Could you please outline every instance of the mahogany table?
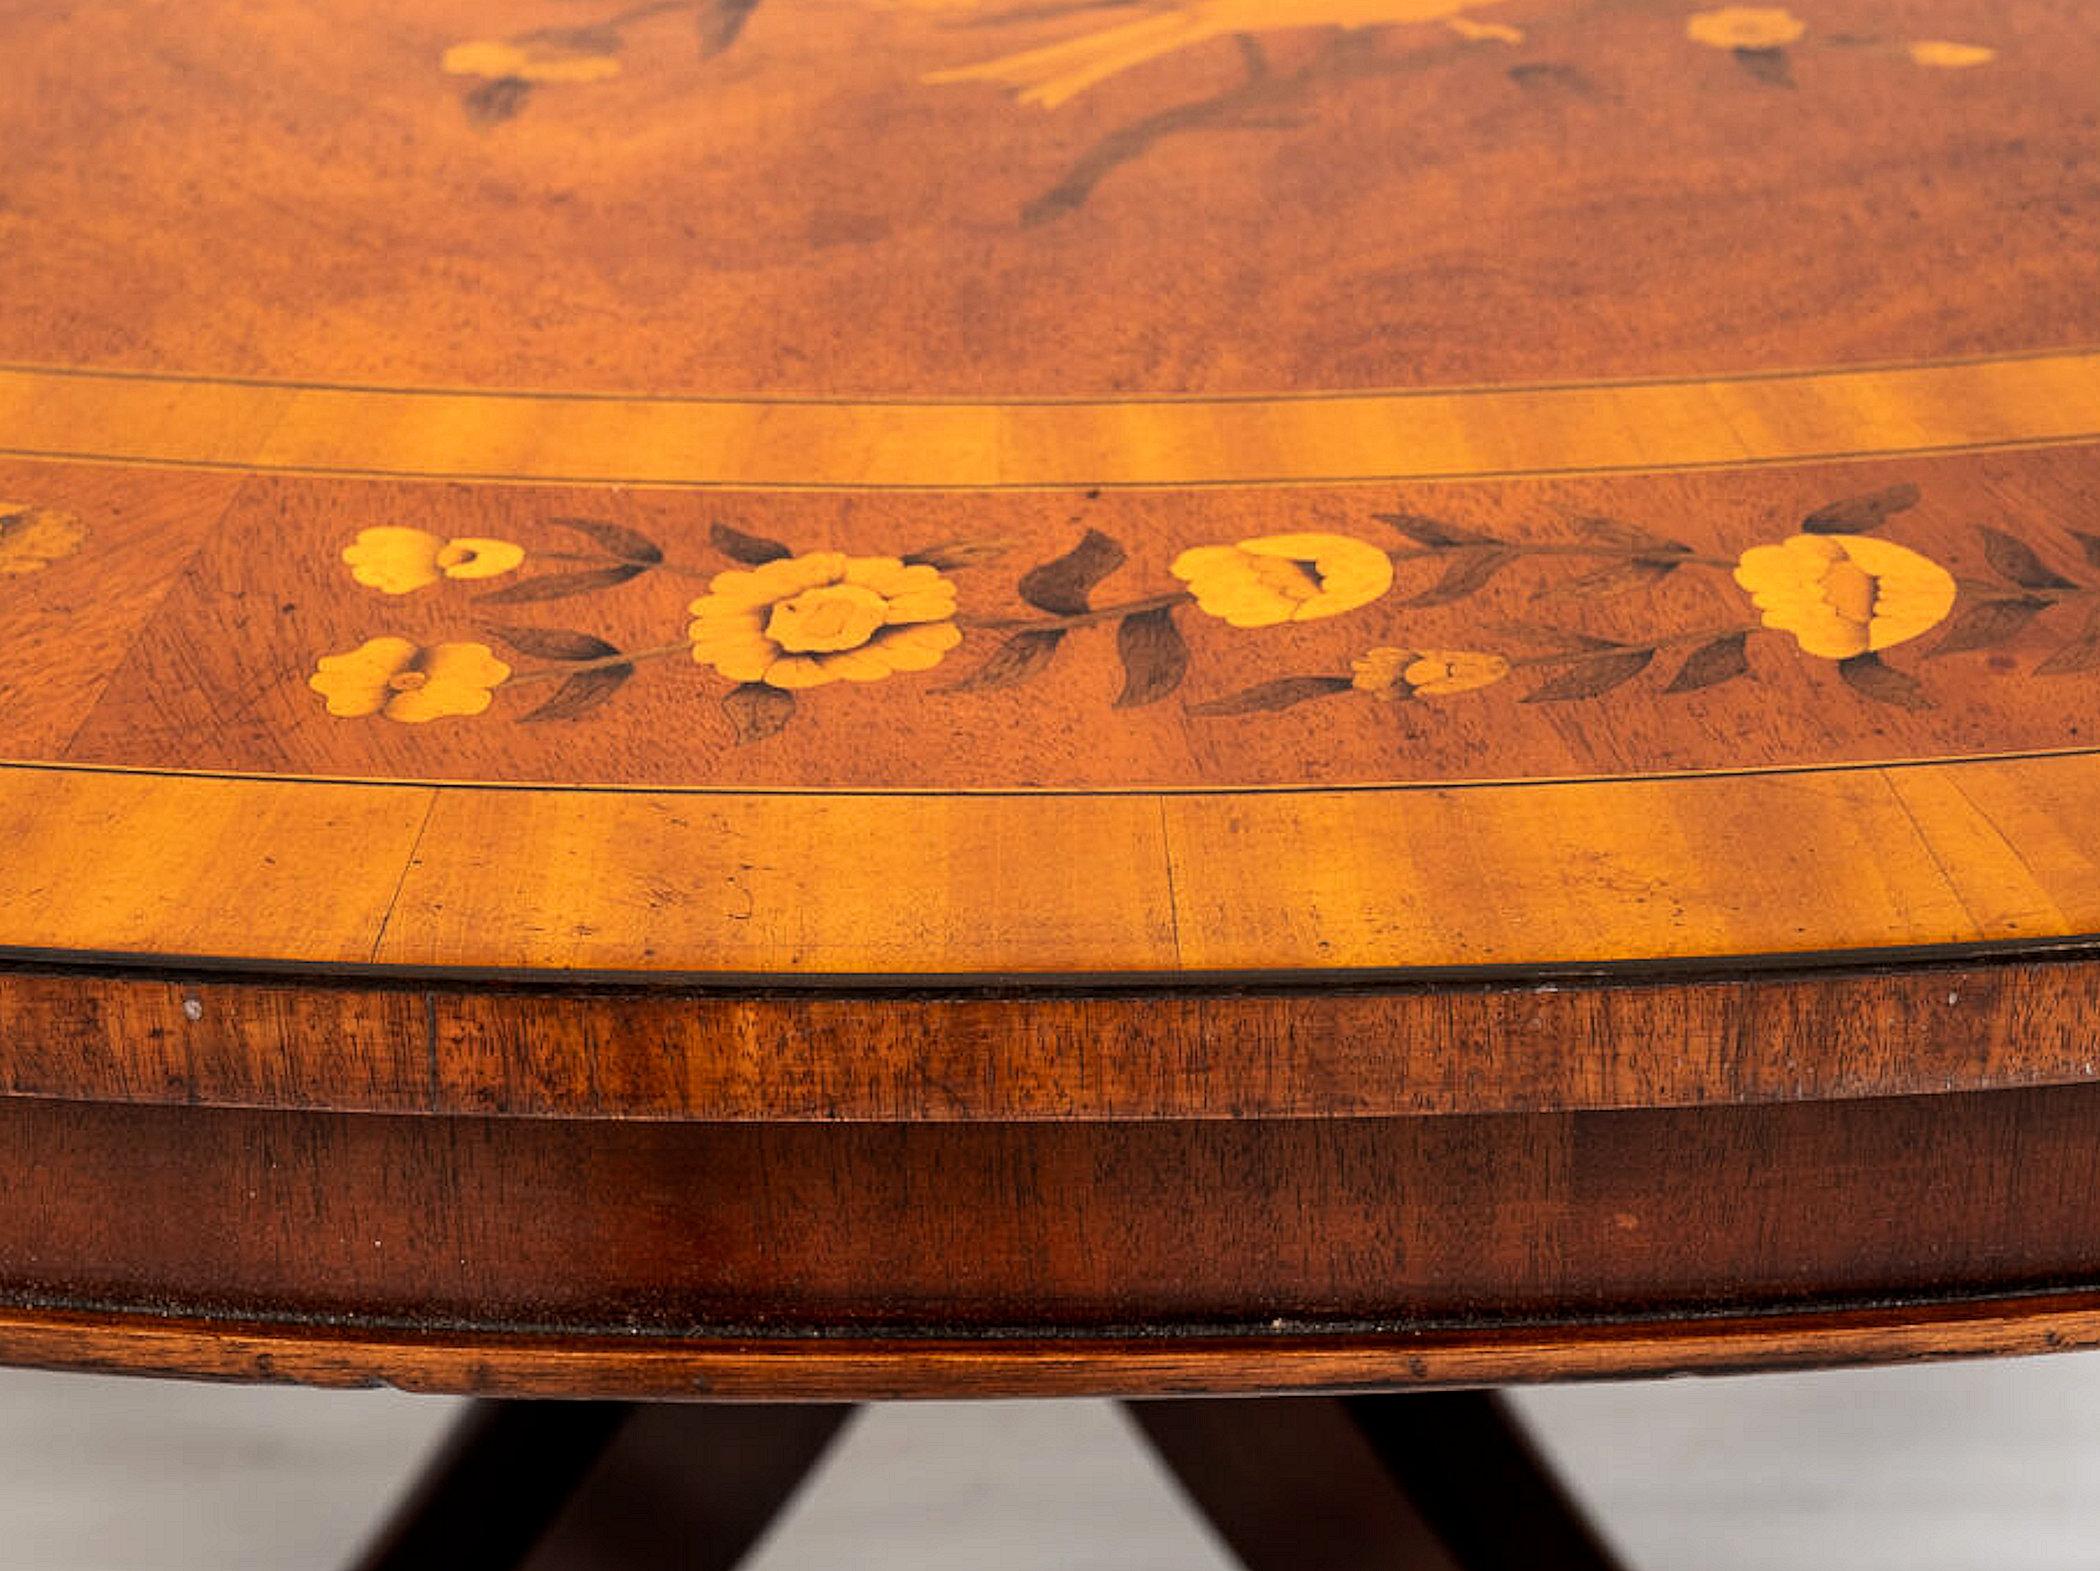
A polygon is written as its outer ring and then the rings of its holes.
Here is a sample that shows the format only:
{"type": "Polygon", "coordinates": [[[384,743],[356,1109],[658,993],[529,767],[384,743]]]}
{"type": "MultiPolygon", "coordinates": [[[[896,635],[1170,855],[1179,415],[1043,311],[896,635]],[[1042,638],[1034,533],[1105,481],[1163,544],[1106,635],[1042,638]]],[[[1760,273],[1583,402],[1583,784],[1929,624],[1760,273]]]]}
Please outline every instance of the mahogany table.
{"type": "Polygon", "coordinates": [[[0,34],[0,1359],[31,1365],[591,1401],[491,1403],[368,1565],[730,1564],[858,1399],[1116,1393],[1253,1566],[1602,1566],[1605,1555],[1487,1395],[1366,1392],[2100,1345],[2100,184],[2100,30],[2080,0],[1799,0],[1795,8],[1622,0],[131,0],[89,7],[11,0],[0,34]]]}

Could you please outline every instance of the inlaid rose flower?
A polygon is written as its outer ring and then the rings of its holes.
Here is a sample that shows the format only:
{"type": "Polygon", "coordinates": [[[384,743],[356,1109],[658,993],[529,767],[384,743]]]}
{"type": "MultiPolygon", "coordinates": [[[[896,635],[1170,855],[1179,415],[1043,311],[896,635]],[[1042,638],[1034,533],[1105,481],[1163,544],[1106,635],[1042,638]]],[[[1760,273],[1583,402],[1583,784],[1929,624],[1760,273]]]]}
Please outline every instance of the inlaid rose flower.
{"type": "Polygon", "coordinates": [[[357,583],[394,595],[409,593],[445,579],[474,580],[495,577],[513,571],[525,561],[524,547],[501,539],[466,537],[447,539],[419,529],[386,526],[364,529],[341,554],[357,583]]]}
{"type": "Polygon", "coordinates": [[[425,646],[401,637],[388,636],[371,639],[353,651],[321,657],[308,685],[326,699],[327,712],[340,718],[376,715],[410,724],[482,713],[491,706],[494,690],[511,676],[511,668],[482,643],[448,642],[425,646]]]}
{"type": "Polygon", "coordinates": [[[1296,533],[1252,538],[1233,545],[1202,546],[1183,551],[1170,566],[1171,573],[1187,585],[1200,610],[1239,628],[1255,628],[1336,616],[1375,602],[1392,587],[1393,565],[1384,549],[1350,537],[1321,533],[1296,533]]]}
{"type": "Polygon", "coordinates": [[[1766,627],[1791,633],[1806,653],[1840,661],[1890,648],[1927,632],[1947,617],[1957,599],[1957,583],[1948,571],[1922,554],[1892,542],[1861,535],[1799,534],[1778,543],[1754,547],[1742,554],[1732,576],[1750,593],[1766,627]]]}
{"type": "Polygon", "coordinates": [[[822,551],[770,561],[751,569],[724,572],[712,578],[707,595],[691,603],[690,639],[694,658],[730,680],[793,690],[844,680],[868,683],[898,672],[929,670],[961,642],[954,585],[936,568],[888,557],[850,557],[841,552],[822,551]]]}

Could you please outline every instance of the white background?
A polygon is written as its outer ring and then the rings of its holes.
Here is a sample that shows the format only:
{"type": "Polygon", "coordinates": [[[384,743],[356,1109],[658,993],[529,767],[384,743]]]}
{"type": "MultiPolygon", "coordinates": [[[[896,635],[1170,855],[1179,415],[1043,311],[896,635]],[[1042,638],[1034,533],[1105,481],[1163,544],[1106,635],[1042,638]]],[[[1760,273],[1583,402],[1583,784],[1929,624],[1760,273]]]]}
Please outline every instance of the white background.
{"type": "MultiPolygon", "coordinates": [[[[1520,1395],[1520,1405],[1636,1571],[2077,1571],[2100,1567],[2100,1355],[1889,1370],[1559,1388],[1520,1395]]],[[[330,1393],[0,1372],[0,1569],[26,1571],[320,1571],[339,1566],[455,1412],[451,1402],[386,1393],[330,1393]]],[[[1228,1565],[1111,1405],[1070,1402],[894,1405],[862,1415],[752,1564],[757,1571],[1213,1571],[1228,1565]]]]}

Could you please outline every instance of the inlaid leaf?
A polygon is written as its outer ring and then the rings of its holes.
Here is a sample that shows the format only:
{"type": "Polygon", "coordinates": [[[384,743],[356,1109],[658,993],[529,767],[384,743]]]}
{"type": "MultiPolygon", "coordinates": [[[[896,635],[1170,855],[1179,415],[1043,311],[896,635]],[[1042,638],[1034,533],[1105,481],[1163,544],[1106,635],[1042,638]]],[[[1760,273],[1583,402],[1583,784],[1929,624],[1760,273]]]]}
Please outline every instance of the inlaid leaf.
{"type": "Polygon", "coordinates": [[[2096,567],[2100,567],[2100,534],[2074,530],[2070,531],[2079,544],[2088,563],[2096,567]]]}
{"type": "Polygon", "coordinates": [[[908,553],[902,559],[906,564],[931,566],[944,571],[987,564],[1001,558],[1011,547],[1004,540],[984,539],[945,542],[908,553]]]}
{"type": "Polygon", "coordinates": [[[1524,62],[1510,67],[1506,75],[1519,86],[1528,89],[1559,89],[1583,97],[1596,97],[1598,90],[1595,83],[1576,66],[1562,62],[1524,62]]]}
{"type": "Polygon", "coordinates": [[[1493,537],[1433,519],[1406,513],[1381,513],[1372,515],[1422,546],[1437,549],[1446,549],[1469,545],[1497,543],[1493,537]]]}
{"type": "Polygon", "coordinates": [[[1300,676],[1269,681],[1222,698],[1189,706],[1189,714],[1199,716],[1226,716],[1287,709],[1301,703],[1350,691],[1354,685],[1351,678],[1336,676],[1300,676]]]}
{"type": "Polygon", "coordinates": [[[1117,643],[1126,679],[1114,706],[1120,709],[1142,707],[1166,697],[1180,685],[1189,664],[1189,651],[1175,620],[1173,607],[1164,607],[1124,617],[1118,625],[1117,643]]]}
{"type": "Polygon", "coordinates": [[[531,94],[532,84],[521,78],[512,76],[493,79],[478,83],[462,95],[461,102],[470,121],[477,125],[486,126],[500,123],[514,117],[523,109],[531,94]]]}
{"type": "Polygon", "coordinates": [[[576,631],[491,624],[486,629],[491,635],[521,653],[540,658],[564,662],[590,661],[618,655],[620,651],[615,645],[593,635],[576,631]]]}
{"type": "Polygon", "coordinates": [[[1803,521],[1803,531],[1814,534],[1863,534],[1879,529],[1890,517],[1918,505],[1921,494],[1918,487],[1910,483],[1901,483],[1882,490],[1834,502],[1812,512],[1803,521]]]}
{"type": "Polygon", "coordinates": [[[1107,535],[1091,528],[1072,551],[1025,574],[1017,585],[1020,596],[1036,608],[1058,615],[1077,615],[1090,609],[1089,597],[1093,587],[1123,564],[1126,558],[1123,546],[1107,535]]]}
{"type": "Polygon", "coordinates": [[[1609,562],[1574,578],[1543,586],[1532,595],[1535,600],[1564,599],[1596,599],[1633,589],[1649,587],[1670,575],[1678,564],[1671,561],[1658,561],[1642,558],[1609,562]]]}
{"type": "Polygon", "coordinates": [[[2079,635],[2064,645],[2035,668],[2035,674],[2047,676],[2073,674],[2100,669],[2100,609],[2096,609],[2079,635]]]}
{"type": "Polygon", "coordinates": [[[1665,689],[1669,693],[1689,693],[1714,687],[1748,674],[1750,668],[1747,656],[1747,632],[1733,632],[1713,639],[1694,650],[1665,689]]]}
{"type": "Polygon", "coordinates": [[[702,59],[712,58],[729,49],[740,35],[758,0],[703,0],[694,13],[698,31],[702,59]]]}
{"type": "Polygon", "coordinates": [[[1621,642],[1550,624],[1521,619],[1506,619],[1488,623],[1487,630],[1509,640],[1527,644],[1549,651],[1572,652],[1593,651],[1623,647],[1621,642]]]}
{"type": "Polygon", "coordinates": [[[710,543],[718,552],[732,560],[748,566],[756,566],[793,555],[791,549],[782,543],[742,531],[720,521],[710,525],[710,543]]]}
{"type": "Polygon", "coordinates": [[[1576,520],[1575,525],[1582,533],[1601,543],[1627,550],[1665,554],[1690,554],[1693,547],[1637,526],[1606,516],[1588,516],[1576,520]]]}
{"type": "Polygon", "coordinates": [[[1027,630],[1012,635],[976,671],[943,689],[948,692],[964,692],[1011,687],[1030,680],[1045,669],[1063,642],[1064,630],[1027,630]]]}
{"type": "Polygon", "coordinates": [[[663,561],[663,552],[652,540],[631,528],[607,521],[577,517],[557,517],[549,521],[586,537],[618,561],[653,567],[663,561]]]}
{"type": "Polygon", "coordinates": [[[481,595],[477,598],[484,604],[517,604],[536,603],[575,596],[623,584],[649,570],[645,565],[630,563],[599,569],[589,569],[545,575],[522,580],[503,589],[481,595]]]}
{"type": "Polygon", "coordinates": [[[1486,545],[1465,547],[1454,551],[1437,583],[1411,597],[1404,603],[1420,607],[1444,605],[1466,598],[1483,587],[1520,554],[1504,546],[1486,545]]]}
{"type": "Polygon", "coordinates": [[[1839,661],[1839,671],[1842,679],[1860,695],[1878,703],[1909,710],[1922,710],[1934,707],[1920,683],[1908,673],[1883,663],[1878,654],[1869,653],[1839,661]]]}
{"type": "Polygon", "coordinates": [[[793,693],[762,682],[749,682],[732,689],[721,699],[722,706],[734,729],[736,745],[741,746],[764,740],[781,732],[793,717],[797,705],[793,693]]]}
{"type": "Polygon", "coordinates": [[[2015,584],[2032,589],[2057,589],[2074,587],[2073,582],[2051,569],[2027,543],[1999,529],[1984,526],[1981,530],[1986,558],[1994,570],[2015,584]]]}
{"type": "Polygon", "coordinates": [[[1739,66],[1753,78],[1768,85],[1787,87],[1794,87],[1790,57],[1784,48],[1772,47],[1736,48],[1732,52],[1739,66]]]}
{"type": "Polygon", "coordinates": [[[1528,703],[1573,701],[1601,696],[1638,677],[1654,659],[1655,649],[1638,648],[1580,659],[1527,695],[1524,700],[1528,703]]]}
{"type": "Polygon", "coordinates": [[[524,722],[532,723],[574,719],[596,708],[610,698],[635,672],[632,664],[620,663],[614,665],[589,669],[570,677],[560,684],[549,699],[523,717],[524,722]]]}
{"type": "Polygon", "coordinates": [[[2009,641],[2021,632],[2047,605],[2046,601],[2023,597],[1978,600],[1961,608],[1951,619],[1943,636],[1930,653],[1934,657],[1986,649],[2009,641]]]}

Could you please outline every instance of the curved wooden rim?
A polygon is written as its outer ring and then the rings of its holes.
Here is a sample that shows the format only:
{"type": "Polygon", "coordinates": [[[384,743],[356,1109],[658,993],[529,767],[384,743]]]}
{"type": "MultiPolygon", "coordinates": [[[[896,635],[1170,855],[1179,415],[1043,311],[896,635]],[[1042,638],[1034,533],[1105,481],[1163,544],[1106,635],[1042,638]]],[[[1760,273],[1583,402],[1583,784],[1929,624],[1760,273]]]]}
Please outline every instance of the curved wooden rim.
{"type": "Polygon", "coordinates": [[[875,490],[1178,487],[1497,479],[1701,469],[2084,443],[2100,437],[2100,350],[2066,348],[1984,358],[1689,378],[1252,396],[980,401],[540,393],[255,380],[178,373],[0,365],[0,457],[282,474],[511,483],[875,490]]]}
{"type": "Polygon", "coordinates": [[[1793,959],[1762,975],[1737,963],[1559,977],[1542,974],[1379,986],[1308,976],[1296,984],[1188,978],[1179,985],[973,987],[710,988],[594,977],[471,979],[454,974],[266,975],[225,969],[0,965],[0,1096],[340,1112],[681,1121],[947,1122],[1365,1117],[1550,1112],[1856,1099],[2077,1084],[2094,1077],[2086,1022],[2100,1014],[2100,944],[1863,965],[1793,959]]]}
{"type": "Polygon", "coordinates": [[[695,979],[977,979],[989,984],[1076,977],[1442,977],[1541,965],[1560,972],[1623,964],[2046,944],[2100,934],[2100,872],[2088,827],[2100,819],[2100,756],[2081,754],[1797,773],[1259,794],[1002,797],[689,795],[131,775],[68,767],[0,770],[0,899],[14,956],[165,956],[323,968],[352,965],[497,975],[550,971],[695,979]]]}
{"type": "Polygon", "coordinates": [[[1222,1335],[1193,1328],[1156,1334],[1011,1338],[729,1337],[660,1338],[628,1335],[415,1333],[320,1324],[217,1322],[22,1308],[0,1311],[0,1362],[77,1371],[271,1381],[343,1388],[380,1386],[431,1394],[686,1399],[848,1399],[1252,1393],[1291,1390],[1352,1390],[1811,1368],[1963,1357],[2026,1355],[2100,1347],[2100,1293],[2081,1291],[2030,1296],[1888,1304],[1753,1315],[1443,1331],[1222,1335]]]}

